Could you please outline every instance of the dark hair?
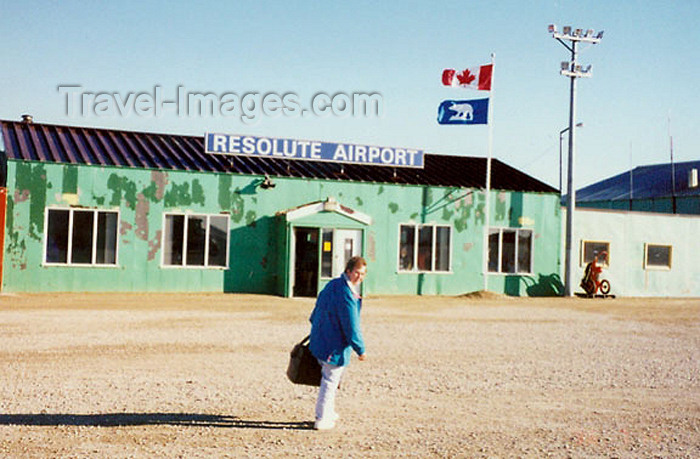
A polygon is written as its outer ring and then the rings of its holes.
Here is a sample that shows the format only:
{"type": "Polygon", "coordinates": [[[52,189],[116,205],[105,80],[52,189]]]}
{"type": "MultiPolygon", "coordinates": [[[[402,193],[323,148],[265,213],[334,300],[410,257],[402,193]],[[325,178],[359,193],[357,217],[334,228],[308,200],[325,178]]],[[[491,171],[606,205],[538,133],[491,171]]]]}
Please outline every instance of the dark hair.
{"type": "Polygon", "coordinates": [[[354,256],[349,259],[346,265],[345,272],[350,272],[354,270],[358,265],[360,267],[368,265],[366,261],[363,257],[359,256],[354,256]]]}

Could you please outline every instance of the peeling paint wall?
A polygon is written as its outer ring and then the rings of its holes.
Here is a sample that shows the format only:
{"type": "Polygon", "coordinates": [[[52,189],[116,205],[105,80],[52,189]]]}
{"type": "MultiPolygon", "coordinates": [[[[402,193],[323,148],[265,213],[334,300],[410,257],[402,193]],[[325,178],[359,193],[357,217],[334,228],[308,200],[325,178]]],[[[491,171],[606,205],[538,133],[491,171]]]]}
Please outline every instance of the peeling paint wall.
{"type": "Polygon", "coordinates": [[[185,269],[161,267],[162,226],[165,212],[179,212],[219,214],[222,210],[214,198],[208,204],[203,179],[215,194],[216,178],[181,172],[150,171],[92,166],[65,165],[8,161],[8,188],[13,194],[8,200],[8,211],[4,289],[10,291],[179,291],[183,290],[204,291],[222,291],[225,271],[221,269],[185,269]],[[47,207],[70,207],[119,211],[118,234],[118,266],[47,266],[43,265],[45,211],[47,207]]]}
{"type": "MultiPolygon", "coordinates": [[[[349,211],[357,211],[371,216],[374,222],[366,228],[364,245],[371,272],[365,283],[365,292],[373,294],[458,294],[483,288],[482,259],[484,238],[485,198],[483,191],[455,188],[344,182],[274,177],[275,188],[263,189],[258,186],[262,177],[177,171],[158,171],[9,161],[4,288],[8,291],[219,291],[265,293],[278,293],[289,268],[286,263],[287,233],[276,212],[333,197],[349,211]],[[43,266],[45,210],[47,206],[94,208],[119,211],[118,267],[43,266]],[[230,253],[228,269],[177,268],[161,266],[164,216],[167,212],[226,214],[230,216],[230,253]],[[413,222],[452,226],[452,273],[397,273],[399,225],[413,222]]],[[[525,295],[539,279],[559,272],[560,215],[557,195],[492,191],[492,226],[532,228],[536,234],[533,281],[517,276],[515,288],[511,276],[490,276],[490,288],[525,295]]]]}

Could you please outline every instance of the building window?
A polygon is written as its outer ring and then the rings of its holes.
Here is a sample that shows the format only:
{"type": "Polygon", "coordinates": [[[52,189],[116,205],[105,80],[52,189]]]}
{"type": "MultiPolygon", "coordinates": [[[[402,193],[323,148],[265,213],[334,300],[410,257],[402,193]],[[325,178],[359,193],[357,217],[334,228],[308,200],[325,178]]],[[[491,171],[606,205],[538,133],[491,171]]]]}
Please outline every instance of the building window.
{"type": "Polygon", "coordinates": [[[449,272],[451,265],[451,227],[434,225],[400,225],[398,271],[425,272],[449,272]]]}
{"type": "Polygon", "coordinates": [[[672,246],[668,245],[645,244],[645,269],[670,269],[672,260],[672,246]]]}
{"type": "Polygon", "coordinates": [[[582,267],[593,261],[598,256],[597,264],[600,266],[608,267],[610,262],[610,243],[603,241],[590,241],[584,240],[582,242],[581,265],[582,267]],[[599,256],[605,251],[605,256],[603,257],[599,256]]]}
{"type": "Polygon", "coordinates": [[[489,272],[510,274],[521,273],[531,273],[532,269],[532,256],[533,234],[532,230],[524,229],[493,228],[489,230],[488,253],[488,268],[489,272]]]}
{"type": "Polygon", "coordinates": [[[163,264],[167,266],[212,267],[228,267],[229,227],[229,219],[227,215],[194,215],[166,214],[163,241],[163,264]]]}
{"type": "Polygon", "coordinates": [[[89,209],[74,209],[47,209],[46,215],[45,264],[76,265],[117,265],[117,242],[118,212],[89,209]]]}

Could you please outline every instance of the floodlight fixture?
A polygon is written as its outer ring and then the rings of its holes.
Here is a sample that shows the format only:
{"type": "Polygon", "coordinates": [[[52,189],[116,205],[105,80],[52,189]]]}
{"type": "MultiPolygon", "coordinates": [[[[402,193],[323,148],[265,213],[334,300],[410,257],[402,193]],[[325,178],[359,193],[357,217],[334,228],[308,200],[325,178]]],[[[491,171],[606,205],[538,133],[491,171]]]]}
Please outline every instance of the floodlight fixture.
{"type": "Polygon", "coordinates": [[[556,24],[550,24],[548,27],[549,34],[550,32],[554,38],[558,40],[571,51],[568,45],[564,43],[564,40],[572,42],[585,42],[593,44],[599,43],[603,35],[603,31],[601,31],[595,36],[595,29],[586,29],[578,28],[574,29],[570,26],[564,26],[561,33],[559,33],[556,24]]]}
{"type": "Polygon", "coordinates": [[[562,61],[561,64],[561,70],[568,70],[570,65],[571,64],[567,61],[562,61]]]}

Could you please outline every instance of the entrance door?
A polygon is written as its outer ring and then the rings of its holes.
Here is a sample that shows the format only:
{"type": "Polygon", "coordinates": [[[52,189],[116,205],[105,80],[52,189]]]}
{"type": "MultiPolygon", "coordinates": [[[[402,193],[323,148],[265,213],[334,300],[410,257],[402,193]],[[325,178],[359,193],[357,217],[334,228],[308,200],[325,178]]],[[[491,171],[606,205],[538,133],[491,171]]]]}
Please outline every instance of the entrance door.
{"type": "Polygon", "coordinates": [[[294,229],[295,245],[294,278],[293,295],[303,297],[316,297],[318,286],[319,260],[319,228],[310,228],[298,227],[294,229]]]}
{"type": "Polygon", "coordinates": [[[294,232],[294,275],[293,296],[302,297],[315,297],[319,290],[319,285],[323,285],[331,279],[340,276],[343,272],[347,262],[350,258],[361,254],[362,246],[362,231],[353,229],[317,228],[295,227],[294,232]],[[319,282],[319,273],[321,277],[321,282],[319,282]]]}

